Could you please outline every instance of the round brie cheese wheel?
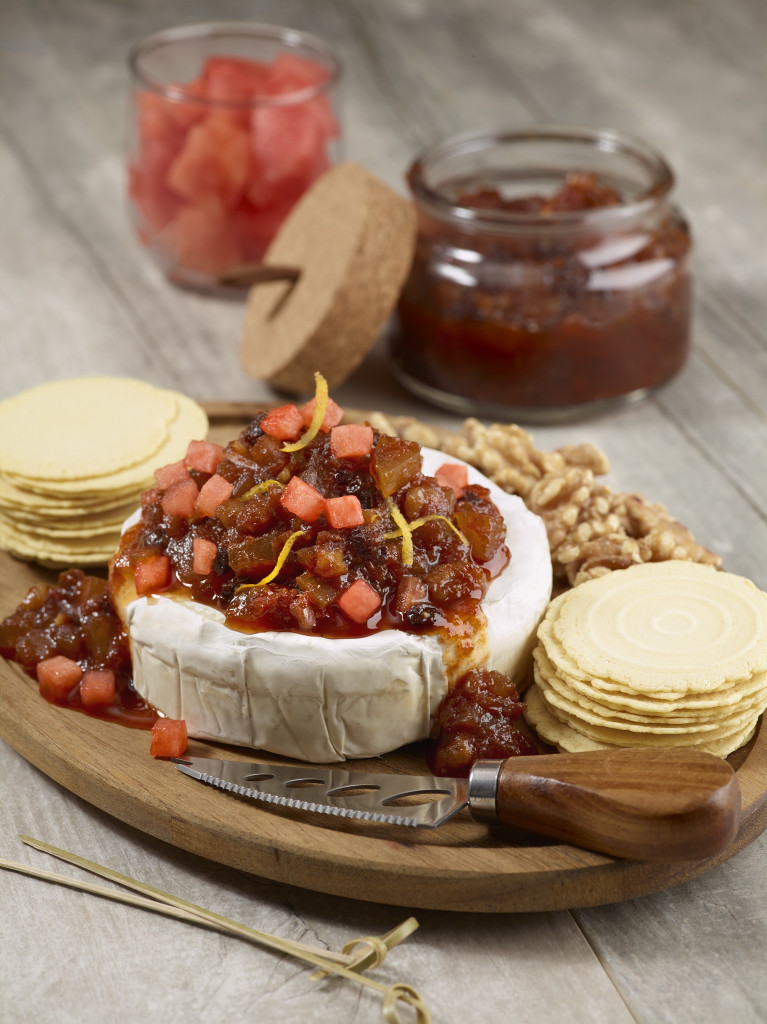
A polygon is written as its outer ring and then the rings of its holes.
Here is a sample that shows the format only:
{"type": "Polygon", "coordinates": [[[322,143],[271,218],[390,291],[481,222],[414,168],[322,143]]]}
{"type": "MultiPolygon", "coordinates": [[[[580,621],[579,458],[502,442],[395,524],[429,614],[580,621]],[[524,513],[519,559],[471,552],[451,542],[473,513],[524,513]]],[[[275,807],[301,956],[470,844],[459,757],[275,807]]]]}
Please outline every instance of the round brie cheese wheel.
{"type": "MultiPolygon", "coordinates": [[[[279,631],[248,633],[229,628],[221,611],[191,600],[172,596],[141,597],[125,603],[117,593],[116,603],[130,638],[136,691],[168,717],[186,720],[189,736],[250,747],[306,761],[331,762],[379,755],[431,735],[439,705],[451,683],[479,664],[527,681],[536,630],[551,597],[552,575],[548,541],[543,521],[528,510],[520,498],[507,494],[469,466],[469,482],[487,486],[507,525],[506,543],[512,555],[508,566],[491,584],[482,605],[486,622],[479,623],[470,643],[453,644],[439,634],[414,634],[389,628],[360,638],[341,639],[279,631]]],[[[440,452],[422,448],[424,474],[433,474],[444,462],[461,462],[440,452]]]]}

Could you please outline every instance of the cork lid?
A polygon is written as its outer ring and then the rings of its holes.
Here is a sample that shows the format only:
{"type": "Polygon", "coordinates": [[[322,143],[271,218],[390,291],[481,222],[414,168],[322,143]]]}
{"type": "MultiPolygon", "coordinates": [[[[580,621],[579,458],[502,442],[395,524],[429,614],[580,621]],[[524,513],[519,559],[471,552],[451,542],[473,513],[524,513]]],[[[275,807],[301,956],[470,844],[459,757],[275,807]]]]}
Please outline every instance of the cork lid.
{"type": "Polygon", "coordinates": [[[246,374],[295,395],[314,392],[314,371],[323,373],[331,390],[345,381],[369,353],[394,307],[411,264],[416,232],[416,218],[413,206],[356,163],[344,163],[324,174],[294,207],[263,258],[268,266],[294,268],[298,272],[294,280],[264,281],[250,288],[241,345],[241,362],[246,374]]]}

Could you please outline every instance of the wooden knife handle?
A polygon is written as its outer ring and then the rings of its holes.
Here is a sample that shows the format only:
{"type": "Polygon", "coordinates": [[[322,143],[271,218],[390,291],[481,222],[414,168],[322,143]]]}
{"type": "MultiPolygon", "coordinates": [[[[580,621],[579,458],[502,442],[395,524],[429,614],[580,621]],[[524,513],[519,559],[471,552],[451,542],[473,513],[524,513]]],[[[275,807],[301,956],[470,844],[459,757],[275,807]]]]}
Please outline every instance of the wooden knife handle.
{"type": "Polygon", "coordinates": [[[740,794],[736,775],[728,763],[710,754],[682,749],[628,749],[512,758],[500,763],[496,794],[496,813],[500,823],[529,830],[598,852],[641,861],[686,861],[706,859],[725,849],[734,840],[740,824],[740,794]]]}

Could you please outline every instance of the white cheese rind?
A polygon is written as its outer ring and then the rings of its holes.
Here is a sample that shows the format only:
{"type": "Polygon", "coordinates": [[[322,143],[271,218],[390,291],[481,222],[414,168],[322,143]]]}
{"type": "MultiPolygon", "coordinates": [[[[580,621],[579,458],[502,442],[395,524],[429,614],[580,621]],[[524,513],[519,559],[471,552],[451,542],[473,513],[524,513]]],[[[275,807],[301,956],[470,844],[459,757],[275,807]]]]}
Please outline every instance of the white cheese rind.
{"type": "MultiPolygon", "coordinates": [[[[133,600],[125,611],[125,623],[130,636],[135,686],[139,693],[169,717],[185,719],[190,736],[251,747],[317,763],[378,755],[431,735],[435,714],[448,686],[441,643],[437,635],[418,635],[388,629],[362,638],[334,639],[287,632],[242,633],[225,626],[223,614],[205,605],[163,596],[133,600]]],[[[491,584],[482,606],[487,618],[487,635],[476,636],[475,661],[489,648],[487,666],[517,677],[527,674],[537,626],[551,595],[551,566],[545,526],[517,497],[506,494],[469,466],[469,481],[488,486],[507,523],[507,544],[513,556],[507,569],[491,584]]],[[[445,461],[460,462],[424,448],[423,471],[431,474],[445,461]]]]}

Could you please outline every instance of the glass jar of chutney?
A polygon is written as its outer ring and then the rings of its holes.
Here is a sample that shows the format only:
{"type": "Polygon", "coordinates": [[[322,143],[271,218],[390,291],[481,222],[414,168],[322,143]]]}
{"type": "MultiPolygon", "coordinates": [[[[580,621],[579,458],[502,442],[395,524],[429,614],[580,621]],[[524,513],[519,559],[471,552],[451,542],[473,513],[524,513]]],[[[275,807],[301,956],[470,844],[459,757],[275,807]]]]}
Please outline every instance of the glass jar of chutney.
{"type": "Polygon", "coordinates": [[[398,325],[392,333],[390,351],[394,372],[411,392],[452,412],[531,422],[559,422],[642,397],[680,371],[688,354],[691,316],[690,231],[682,214],[670,201],[675,178],[665,159],[646,143],[611,132],[553,126],[508,133],[462,135],[432,146],[412,164],[407,176],[420,221],[413,264],[398,305],[398,325]]]}

